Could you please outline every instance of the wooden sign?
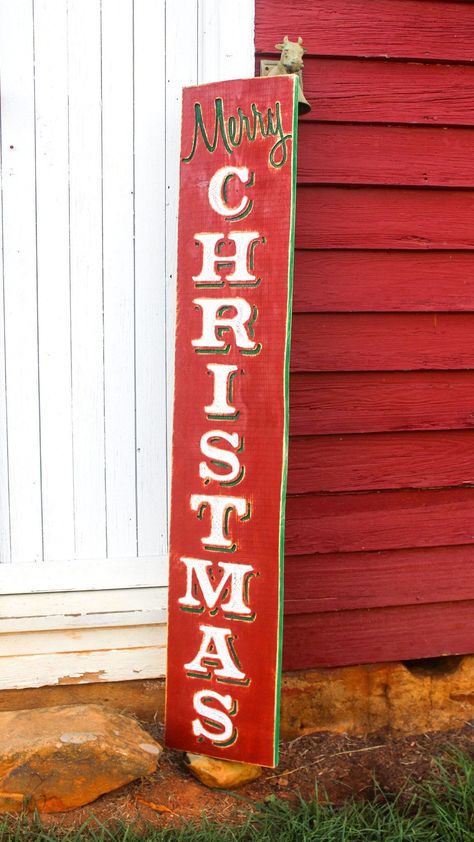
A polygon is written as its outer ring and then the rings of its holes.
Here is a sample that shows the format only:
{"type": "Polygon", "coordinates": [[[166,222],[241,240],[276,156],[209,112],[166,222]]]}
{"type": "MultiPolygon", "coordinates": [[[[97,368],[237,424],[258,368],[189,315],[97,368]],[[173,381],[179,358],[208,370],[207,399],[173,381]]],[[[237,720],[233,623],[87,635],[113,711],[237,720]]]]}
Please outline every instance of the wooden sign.
{"type": "Polygon", "coordinates": [[[282,625],[282,576],[288,424],[288,376],[294,223],[297,110],[296,76],[279,76],[221,83],[186,89],[183,96],[178,248],[177,314],[170,543],[170,565],[166,735],[168,746],[197,753],[271,766],[277,764],[282,625]]]}

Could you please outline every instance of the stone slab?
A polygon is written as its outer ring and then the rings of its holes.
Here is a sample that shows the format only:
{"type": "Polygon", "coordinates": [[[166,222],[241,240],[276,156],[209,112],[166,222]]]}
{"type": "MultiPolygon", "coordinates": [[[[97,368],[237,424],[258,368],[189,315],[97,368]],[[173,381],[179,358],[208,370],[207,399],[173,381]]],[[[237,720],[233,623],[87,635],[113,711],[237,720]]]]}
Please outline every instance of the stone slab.
{"type": "Polygon", "coordinates": [[[155,770],[162,749],[135,720],[99,705],[69,705],[29,710],[4,711],[0,713],[0,812],[20,811],[25,808],[42,812],[58,812],[81,806],[139,777],[150,774],[155,770]]]}

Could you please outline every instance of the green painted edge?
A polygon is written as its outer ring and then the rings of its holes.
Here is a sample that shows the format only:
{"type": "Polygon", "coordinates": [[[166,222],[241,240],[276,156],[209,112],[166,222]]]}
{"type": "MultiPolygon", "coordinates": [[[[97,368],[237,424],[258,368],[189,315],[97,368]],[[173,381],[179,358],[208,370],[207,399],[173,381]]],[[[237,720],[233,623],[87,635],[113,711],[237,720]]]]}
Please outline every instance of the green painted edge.
{"type": "Polygon", "coordinates": [[[285,529],[285,513],[288,467],[289,415],[289,381],[293,286],[295,235],[297,160],[298,118],[298,88],[299,82],[298,75],[293,75],[293,125],[292,156],[291,160],[292,170],[291,204],[290,209],[290,229],[288,271],[286,333],[286,340],[284,364],[284,418],[282,476],[280,503],[279,579],[279,600],[278,637],[276,671],[275,702],[274,757],[274,765],[278,766],[279,756],[279,745],[281,698],[282,668],[284,590],[284,551],[285,529]]]}

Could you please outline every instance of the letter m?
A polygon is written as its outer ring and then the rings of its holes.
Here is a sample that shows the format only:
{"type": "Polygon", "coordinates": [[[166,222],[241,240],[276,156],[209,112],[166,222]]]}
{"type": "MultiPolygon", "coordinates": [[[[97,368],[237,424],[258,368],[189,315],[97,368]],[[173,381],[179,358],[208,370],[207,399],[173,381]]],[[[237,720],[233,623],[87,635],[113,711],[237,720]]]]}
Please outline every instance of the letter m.
{"type": "Polygon", "coordinates": [[[201,607],[203,600],[208,609],[214,609],[220,598],[225,597],[226,601],[221,603],[221,607],[234,614],[251,615],[251,610],[245,603],[248,578],[253,571],[253,567],[249,565],[225,562],[219,562],[218,566],[223,571],[220,580],[215,587],[208,569],[214,564],[207,560],[185,557],[181,557],[181,561],[186,565],[187,577],[186,594],[177,601],[182,605],[191,608],[201,607]],[[197,599],[198,587],[202,595],[201,599],[197,599]]]}

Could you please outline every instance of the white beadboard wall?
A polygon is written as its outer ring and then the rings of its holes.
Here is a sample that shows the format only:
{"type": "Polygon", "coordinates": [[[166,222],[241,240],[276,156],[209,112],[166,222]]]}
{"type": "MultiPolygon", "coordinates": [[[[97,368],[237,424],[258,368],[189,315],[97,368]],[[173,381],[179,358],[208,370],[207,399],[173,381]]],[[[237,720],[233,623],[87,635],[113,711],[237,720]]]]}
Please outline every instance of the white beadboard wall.
{"type": "Polygon", "coordinates": [[[0,445],[0,687],[32,687],[44,684],[154,677],[164,672],[167,558],[168,459],[171,417],[177,196],[181,88],[185,85],[254,75],[254,0],[213,0],[0,0],[1,146],[0,445]]]}

